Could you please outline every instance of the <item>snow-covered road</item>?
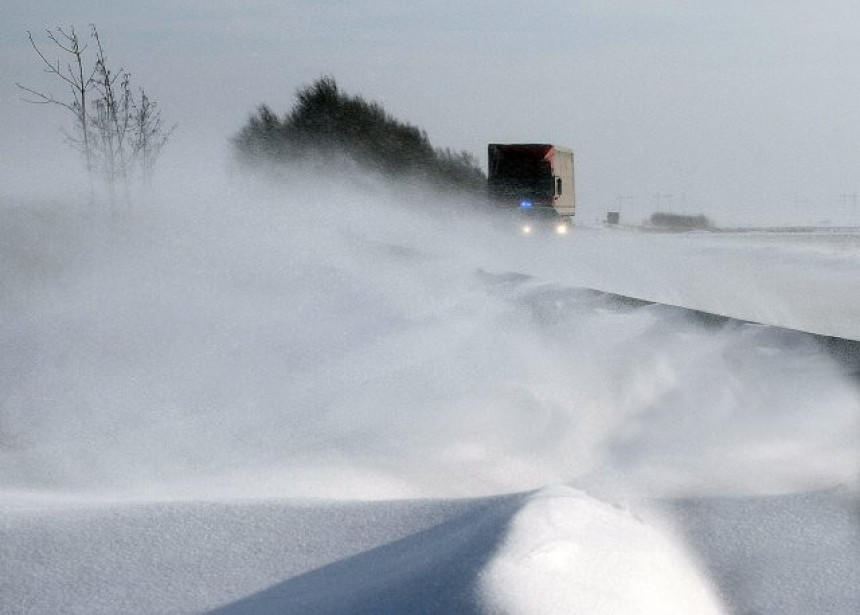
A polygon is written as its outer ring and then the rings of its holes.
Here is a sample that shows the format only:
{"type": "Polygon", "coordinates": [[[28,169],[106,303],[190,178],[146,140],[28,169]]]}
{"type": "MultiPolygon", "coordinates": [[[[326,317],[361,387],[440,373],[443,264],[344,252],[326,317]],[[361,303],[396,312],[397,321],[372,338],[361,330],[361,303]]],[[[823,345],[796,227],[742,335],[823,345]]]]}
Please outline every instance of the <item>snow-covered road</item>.
{"type": "MultiPolygon", "coordinates": [[[[572,237],[562,245],[537,246],[536,250],[551,252],[534,271],[541,276],[548,275],[547,266],[552,267],[552,278],[570,283],[673,305],[820,334],[860,340],[860,229],[845,229],[787,232],[701,232],[679,233],[644,232],[634,228],[576,228],[572,237]]],[[[519,270],[523,263],[513,263],[519,270]]]]}

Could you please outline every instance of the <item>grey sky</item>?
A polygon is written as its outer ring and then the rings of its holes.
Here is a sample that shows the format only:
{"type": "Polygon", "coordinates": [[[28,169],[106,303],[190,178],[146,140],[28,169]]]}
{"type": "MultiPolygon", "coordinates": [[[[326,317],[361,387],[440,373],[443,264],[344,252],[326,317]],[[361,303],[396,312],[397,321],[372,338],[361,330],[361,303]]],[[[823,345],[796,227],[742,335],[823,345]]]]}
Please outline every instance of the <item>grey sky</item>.
{"type": "Polygon", "coordinates": [[[333,75],[344,89],[380,101],[392,114],[426,129],[434,145],[470,150],[483,161],[487,142],[552,141],[572,147],[578,156],[578,194],[584,215],[594,218],[617,204],[631,217],[644,217],[657,207],[710,215],[719,222],[807,223],[824,221],[860,224],[860,205],[844,195],[860,191],[860,6],[853,0],[778,0],[705,2],[655,1],[452,2],[338,1],[163,2],[62,2],[7,0],[0,49],[0,151],[4,168],[0,178],[10,194],[16,182],[37,182],[40,163],[65,168],[52,152],[66,118],[57,110],[23,104],[13,82],[44,85],[25,33],[57,25],[98,23],[111,60],[126,67],[161,105],[166,116],[182,125],[171,150],[177,164],[208,169],[227,153],[227,139],[262,101],[281,113],[291,106],[295,89],[326,73],[333,75]]]}

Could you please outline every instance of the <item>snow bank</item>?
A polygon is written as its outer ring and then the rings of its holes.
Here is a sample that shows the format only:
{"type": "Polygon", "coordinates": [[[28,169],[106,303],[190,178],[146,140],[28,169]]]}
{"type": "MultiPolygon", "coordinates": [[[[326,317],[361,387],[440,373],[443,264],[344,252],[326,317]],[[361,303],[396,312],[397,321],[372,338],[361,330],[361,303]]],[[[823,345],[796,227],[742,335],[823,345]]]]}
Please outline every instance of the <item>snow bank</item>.
{"type": "Polygon", "coordinates": [[[532,494],[468,500],[346,502],[284,500],[170,503],[24,502],[0,507],[0,612],[47,613],[138,613],[211,611],[228,614],[296,612],[381,613],[454,612],[458,613],[655,612],[713,613],[718,606],[715,591],[731,612],[780,615],[816,612],[849,615],[860,608],[860,537],[856,522],[857,500],[835,491],[767,497],[693,498],[650,503],[661,510],[640,518],[573,490],[556,488],[532,494]]]}
{"type": "Polygon", "coordinates": [[[222,613],[339,613],[474,612],[474,580],[522,498],[512,496],[485,500],[384,502],[380,503],[292,501],[198,502],[142,504],[85,504],[0,511],[0,613],[152,613],[212,611],[222,613]]]}
{"type": "Polygon", "coordinates": [[[488,613],[525,614],[571,612],[606,613],[719,613],[715,598],[691,559],[670,538],[623,512],[570,489],[553,489],[527,497],[517,495],[479,500],[352,503],[271,500],[263,502],[69,505],[0,511],[0,612],[51,613],[105,613],[208,612],[229,614],[300,613],[488,613]]]}

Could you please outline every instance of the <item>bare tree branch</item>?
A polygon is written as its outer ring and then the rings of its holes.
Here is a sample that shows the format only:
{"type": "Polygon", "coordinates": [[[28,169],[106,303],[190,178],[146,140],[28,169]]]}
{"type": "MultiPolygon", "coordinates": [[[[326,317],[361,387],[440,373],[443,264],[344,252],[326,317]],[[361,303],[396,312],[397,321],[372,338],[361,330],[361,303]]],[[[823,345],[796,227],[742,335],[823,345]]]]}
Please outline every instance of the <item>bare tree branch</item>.
{"type": "Polygon", "coordinates": [[[27,87],[21,84],[16,82],[16,86],[25,91],[39,98],[39,100],[33,100],[21,97],[23,100],[29,103],[38,104],[56,104],[75,112],[75,111],[71,104],[54,99],[50,93],[47,95],[27,87]]]}

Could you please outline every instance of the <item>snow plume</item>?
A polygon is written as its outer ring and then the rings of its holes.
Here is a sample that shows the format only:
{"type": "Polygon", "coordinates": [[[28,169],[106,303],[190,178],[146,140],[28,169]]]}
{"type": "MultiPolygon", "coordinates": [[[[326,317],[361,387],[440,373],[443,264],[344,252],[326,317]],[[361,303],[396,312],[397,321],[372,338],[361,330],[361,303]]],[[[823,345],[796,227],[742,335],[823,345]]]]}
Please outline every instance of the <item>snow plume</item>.
{"type": "MultiPolygon", "coordinates": [[[[678,309],[626,304],[579,287],[581,283],[622,291],[626,278],[614,264],[648,251],[646,242],[586,230],[567,238],[522,238],[465,204],[439,203],[415,190],[392,191],[366,180],[363,189],[313,179],[284,192],[221,185],[175,192],[117,213],[63,205],[3,204],[0,249],[3,282],[0,372],[0,488],[7,491],[103,492],[141,498],[282,497],[378,498],[481,496],[565,483],[614,496],[659,494],[767,492],[856,482],[860,404],[856,386],[808,336],[755,326],[711,326],[678,309]]],[[[687,239],[678,251],[703,259],[708,252],[687,239]]]]}
{"type": "Polygon", "coordinates": [[[554,487],[534,494],[512,520],[506,537],[499,551],[481,574],[479,588],[485,612],[491,614],[517,613],[525,615],[567,612],[643,615],[652,614],[686,614],[715,615],[724,612],[713,590],[690,558],[668,533],[646,525],[629,514],[569,489],[554,487]]]}

